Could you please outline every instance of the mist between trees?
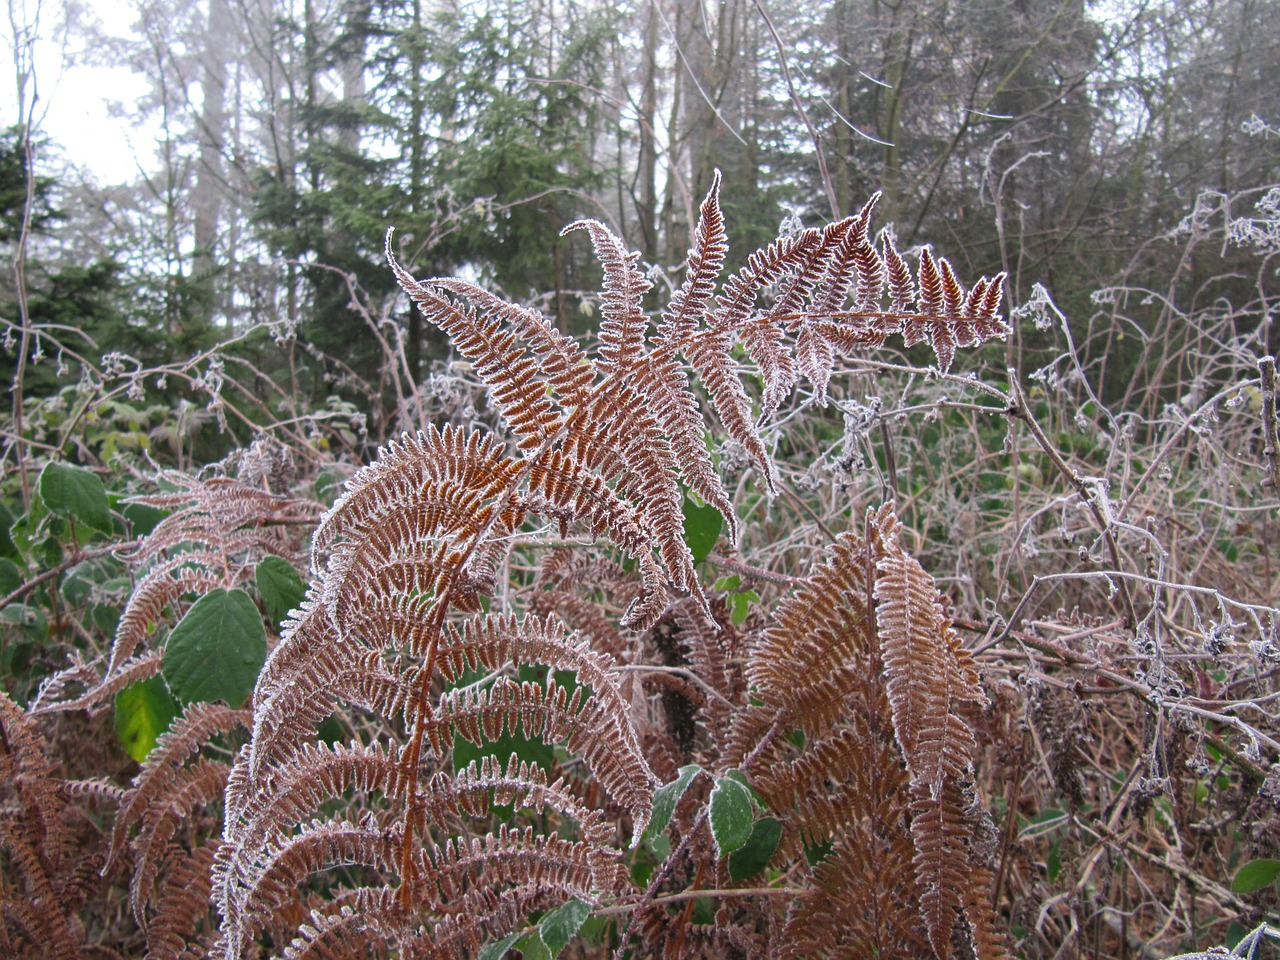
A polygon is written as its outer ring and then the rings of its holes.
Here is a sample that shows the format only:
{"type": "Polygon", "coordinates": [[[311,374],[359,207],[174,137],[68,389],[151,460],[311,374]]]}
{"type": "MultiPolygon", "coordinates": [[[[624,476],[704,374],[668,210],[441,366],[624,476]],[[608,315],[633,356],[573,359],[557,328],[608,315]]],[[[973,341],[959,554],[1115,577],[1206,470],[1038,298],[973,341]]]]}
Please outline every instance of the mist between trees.
{"type": "MultiPolygon", "coordinates": [[[[716,167],[725,173],[723,206],[735,229],[732,259],[772,238],[783,220],[812,224],[850,214],[875,190],[904,250],[927,239],[970,275],[1008,271],[1010,301],[1022,304],[1039,281],[1067,314],[1084,322],[1095,310],[1089,294],[1115,282],[1191,291],[1203,299],[1237,294],[1161,238],[1177,227],[1206,188],[1237,199],[1231,213],[1242,217],[1277,175],[1280,141],[1260,130],[1280,116],[1280,7],[1269,1],[1086,4],[1077,0],[930,2],[488,3],[169,0],[139,4],[132,39],[95,38],[89,17],[64,25],[95,61],[129,64],[150,83],[147,97],[121,106],[121,120],[160,132],[154,155],[138,158],[147,175],[131,183],[100,185],[57,162],[58,147],[31,130],[38,201],[26,279],[51,321],[73,303],[81,332],[147,362],[180,357],[255,323],[279,324],[311,358],[294,370],[297,392],[314,400],[378,389],[379,356],[365,314],[400,322],[411,378],[420,381],[445,348],[394,295],[380,252],[383,233],[394,223],[403,260],[417,275],[475,274],[518,300],[536,299],[569,331],[593,328],[588,296],[600,276],[581,237],[559,238],[560,226],[584,215],[604,220],[668,279],[684,258],[697,202],[716,167]]],[[[5,240],[12,254],[23,207],[21,129],[6,149],[5,240]]],[[[1109,352],[1103,394],[1119,395],[1134,383],[1136,357],[1123,345],[1109,352]]],[[[45,4],[39,29],[56,35],[62,8],[45,4]]],[[[278,359],[261,357],[263,374],[274,376],[278,359]]],[[[70,350],[101,353],[73,335],[70,350]]]]}

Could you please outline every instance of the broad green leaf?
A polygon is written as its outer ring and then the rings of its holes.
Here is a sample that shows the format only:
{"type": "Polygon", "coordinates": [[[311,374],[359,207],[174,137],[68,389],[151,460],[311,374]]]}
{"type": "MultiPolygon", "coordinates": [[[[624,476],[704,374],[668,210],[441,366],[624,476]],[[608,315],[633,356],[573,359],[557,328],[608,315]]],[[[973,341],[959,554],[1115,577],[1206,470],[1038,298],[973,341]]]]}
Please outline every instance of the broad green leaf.
{"type": "Polygon", "coordinates": [[[765,817],[755,821],[749,838],[745,844],[730,855],[728,867],[731,879],[735,882],[745,880],[765,869],[777,848],[782,834],[782,826],[780,821],[771,817],[765,817]]]}
{"type": "Polygon", "coordinates": [[[17,559],[20,555],[10,535],[9,531],[15,520],[14,516],[8,505],[0,500],[0,556],[17,559]]]}
{"type": "Polygon", "coordinates": [[[692,764],[680,768],[676,780],[660,787],[654,792],[653,799],[652,816],[644,835],[645,839],[655,838],[663,832],[670,822],[679,801],[700,769],[698,765],[692,764]]]}
{"type": "Polygon", "coordinates": [[[1056,881],[1061,871],[1061,840],[1055,840],[1051,845],[1046,858],[1046,875],[1050,882],[1056,881]]]}
{"type": "Polygon", "coordinates": [[[534,930],[523,937],[514,945],[515,949],[521,950],[524,960],[554,960],[553,954],[542,940],[538,930],[534,930]]]}
{"type": "Polygon", "coordinates": [[[113,529],[107,493],[101,479],[89,470],[63,463],[52,462],[45,466],[37,481],[37,493],[50,512],[60,516],[72,518],[78,523],[100,531],[109,532],[113,529]]]}
{"type": "Polygon", "coordinates": [[[7,596],[23,584],[25,580],[22,570],[11,560],[6,557],[0,557],[0,597],[7,596]]]}
{"type": "Polygon", "coordinates": [[[745,773],[738,769],[734,768],[726,771],[725,778],[735,781],[746,788],[755,804],[761,807],[766,806],[765,802],[751,785],[745,773]]]}
{"type": "Polygon", "coordinates": [[[293,565],[281,557],[272,555],[264,558],[258,563],[255,573],[255,578],[259,593],[273,623],[280,623],[289,611],[298,607],[304,598],[306,588],[293,565]]]}
{"type": "Polygon", "coordinates": [[[330,470],[323,470],[317,476],[314,483],[315,498],[323,504],[330,505],[340,496],[343,491],[345,479],[341,474],[330,470]]]}
{"type": "Polygon", "coordinates": [[[161,677],[155,676],[126,687],[117,694],[115,704],[115,726],[120,742],[130,757],[141,763],[152,750],[159,736],[166,731],[179,712],[179,708],[161,677]]]}
{"type": "Polygon", "coordinates": [[[723,518],[718,509],[710,505],[699,505],[687,498],[683,502],[684,538],[693,555],[695,563],[701,563],[711,553],[719,539],[723,525],[723,518]]]}
{"type": "Polygon", "coordinates": [[[512,933],[497,941],[492,942],[484,946],[476,956],[476,960],[503,960],[508,950],[512,948],[516,941],[521,937],[522,933],[512,933]]]}
{"type": "Polygon", "coordinates": [[[554,957],[575,937],[584,922],[590,914],[592,909],[591,905],[574,898],[544,916],[539,925],[539,932],[543,942],[554,957]]]}
{"type": "Polygon", "coordinates": [[[753,827],[753,808],[749,789],[737,781],[728,777],[717,779],[711,794],[709,804],[711,828],[718,856],[722,857],[744,846],[750,838],[753,827]]]}
{"type": "Polygon", "coordinates": [[[1237,872],[1232,882],[1232,891],[1236,893],[1250,893],[1261,889],[1277,881],[1280,877],[1280,860],[1272,859],[1257,859],[1244,864],[1237,872]]]}
{"type": "Polygon", "coordinates": [[[43,610],[35,606],[14,602],[0,610],[0,621],[21,627],[30,638],[37,641],[45,641],[48,636],[48,627],[47,618],[43,610]]]}
{"type": "Polygon", "coordinates": [[[145,536],[151,533],[159,522],[169,515],[168,511],[145,504],[133,502],[121,504],[120,512],[129,523],[132,535],[136,537],[145,536]]]}
{"type": "Polygon", "coordinates": [[[240,590],[217,589],[197,600],[170,634],[163,653],[162,673],[174,696],[182,703],[221,700],[238,707],[247,698],[266,657],[266,637],[260,613],[248,595],[240,590]]]}
{"type": "Polygon", "coordinates": [[[736,626],[741,626],[748,619],[751,604],[759,601],[759,594],[752,590],[746,590],[731,595],[731,621],[736,626]]]}
{"type": "MultiPolygon", "coordinates": [[[[121,566],[117,561],[108,556],[84,561],[70,569],[59,585],[59,594],[69,604],[77,607],[89,602],[96,588],[100,594],[107,594],[106,584],[119,577],[121,566]]],[[[119,582],[128,590],[130,585],[127,580],[119,582]]]]}

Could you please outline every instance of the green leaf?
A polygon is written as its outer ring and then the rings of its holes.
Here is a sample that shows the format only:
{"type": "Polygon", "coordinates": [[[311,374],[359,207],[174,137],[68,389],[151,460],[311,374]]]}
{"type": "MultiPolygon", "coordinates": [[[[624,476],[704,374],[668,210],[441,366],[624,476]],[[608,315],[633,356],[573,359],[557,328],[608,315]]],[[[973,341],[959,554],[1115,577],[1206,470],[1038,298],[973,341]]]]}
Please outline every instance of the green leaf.
{"type": "Polygon", "coordinates": [[[541,938],[538,930],[534,930],[526,935],[515,944],[515,949],[520,949],[525,960],[553,960],[553,955],[541,938]]]}
{"type": "Polygon", "coordinates": [[[1232,891],[1236,893],[1250,893],[1261,889],[1277,881],[1280,876],[1280,860],[1272,859],[1257,859],[1244,864],[1236,874],[1232,882],[1232,891]]]}
{"type": "Polygon", "coordinates": [[[23,584],[26,580],[22,571],[12,560],[0,556],[0,596],[7,596],[23,584]]]}
{"type": "Polygon", "coordinates": [[[306,588],[293,565],[282,557],[270,555],[258,563],[255,573],[256,585],[273,623],[280,623],[289,611],[298,607],[304,598],[306,588]]]}
{"type": "Polygon", "coordinates": [[[330,506],[343,491],[345,479],[341,474],[330,470],[323,470],[317,476],[314,482],[314,489],[317,501],[330,506]]]}
{"type": "Polygon", "coordinates": [[[15,518],[8,505],[0,500],[0,556],[17,559],[21,556],[10,535],[9,531],[14,522],[15,518]]]}
{"type": "Polygon", "coordinates": [[[476,956],[476,960],[502,960],[522,934],[518,932],[508,935],[497,941],[492,942],[484,946],[476,956]]]}
{"type": "Polygon", "coordinates": [[[261,615],[249,596],[241,590],[216,589],[197,600],[170,634],[163,653],[162,673],[174,696],[182,703],[221,700],[238,707],[247,698],[266,657],[266,639],[261,615]]]}
{"type": "MultiPolygon", "coordinates": [[[[75,608],[90,602],[96,592],[103,596],[108,592],[105,588],[106,584],[116,578],[121,571],[120,564],[109,556],[84,561],[71,568],[61,582],[58,589],[62,599],[75,608]]],[[[129,582],[124,581],[127,590],[129,582]]]]}
{"type": "Polygon", "coordinates": [[[8,623],[21,628],[32,640],[39,641],[48,640],[48,625],[47,618],[43,610],[38,607],[26,604],[14,602],[0,610],[0,622],[8,623]]]}
{"type": "Polygon", "coordinates": [[[1050,847],[1046,860],[1046,875],[1050,882],[1056,881],[1061,871],[1061,840],[1055,840],[1050,847]]]}
{"type": "Polygon", "coordinates": [[[765,803],[758,793],[751,785],[746,775],[739,769],[733,768],[725,772],[725,778],[735,781],[743,786],[748,790],[752,800],[757,806],[764,807],[765,803]]]}
{"type": "Polygon", "coordinates": [[[729,858],[729,873],[732,880],[738,882],[753,876],[765,869],[777,848],[782,834],[782,823],[773,817],[765,817],[755,822],[748,840],[742,847],[732,853],[729,858]]]}
{"type": "Polygon", "coordinates": [[[692,764],[681,767],[675,780],[658,788],[654,793],[651,819],[644,835],[644,839],[651,839],[661,834],[669,824],[679,801],[696,775],[701,769],[698,765],[692,764]]]}
{"type": "Polygon", "coordinates": [[[89,470],[63,463],[52,462],[45,466],[37,481],[37,494],[50,512],[60,516],[74,518],[78,523],[100,531],[109,532],[113,529],[107,493],[101,479],[89,470]]]}
{"type": "Polygon", "coordinates": [[[759,594],[752,590],[746,590],[731,595],[731,621],[736,626],[741,626],[749,616],[751,604],[760,600],[759,594]]]}
{"type": "Polygon", "coordinates": [[[723,518],[718,509],[712,506],[695,504],[691,499],[685,498],[682,509],[684,524],[684,538],[693,555],[695,563],[701,563],[711,553],[719,539],[723,525],[723,518]]]}
{"type": "Polygon", "coordinates": [[[120,742],[130,757],[140,763],[148,756],[160,735],[166,731],[179,712],[179,708],[161,677],[154,676],[125,688],[117,694],[115,702],[115,726],[120,742]]]}
{"type": "Polygon", "coordinates": [[[132,535],[136,537],[145,536],[151,533],[160,521],[169,515],[168,511],[145,504],[135,502],[122,504],[120,512],[131,526],[132,535]]]}
{"type": "Polygon", "coordinates": [[[751,836],[753,827],[753,808],[749,789],[736,780],[726,777],[717,779],[711,794],[709,803],[711,828],[718,856],[722,857],[744,846],[751,836]]]}
{"type": "Polygon", "coordinates": [[[544,917],[539,924],[539,932],[543,942],[554,957],[575,937],[592,910],[591,905],[576,899],[570,900],[544,917]]]}

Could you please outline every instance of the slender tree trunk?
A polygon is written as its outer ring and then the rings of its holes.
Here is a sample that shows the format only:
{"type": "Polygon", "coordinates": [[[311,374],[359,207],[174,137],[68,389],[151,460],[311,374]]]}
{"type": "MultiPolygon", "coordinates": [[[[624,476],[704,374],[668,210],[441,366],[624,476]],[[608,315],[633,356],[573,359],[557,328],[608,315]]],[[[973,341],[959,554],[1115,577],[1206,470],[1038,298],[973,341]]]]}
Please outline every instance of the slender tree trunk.
{"type": "Polygon", "coordinates": [[[226,95],[229,63],[235,55],[235,23],[229,0],[210,0],[206,45],[201,61],[202,105],[198,131],[200,145],[196,184],[192,195],[194,250],[192,267],[193,279],[202,285],[210,299],[214,293],[213,276],[218,267],[216,251],[226,180],[223,161],[223,151],[227,129],[226,95]]]}

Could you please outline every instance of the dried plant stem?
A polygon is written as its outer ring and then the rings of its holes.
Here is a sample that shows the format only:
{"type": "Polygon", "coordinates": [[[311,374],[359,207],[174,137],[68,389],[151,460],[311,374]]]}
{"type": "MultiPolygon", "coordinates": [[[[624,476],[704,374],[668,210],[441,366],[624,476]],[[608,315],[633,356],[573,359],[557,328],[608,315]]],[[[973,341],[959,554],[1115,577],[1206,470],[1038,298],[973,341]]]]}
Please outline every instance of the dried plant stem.
{"type": "MultiPolygon", "coordinates": [[[[1058,470],[1072,485],[1081,499],[1088,507],[1106,544],[1114,571],[1122,570],[1118,547],[1115,540],[1113,523],[1109,516],[1110,508],[1102,505],[1099,500],[1106,493],[1090,487],[1089,483],[1063,459],[1061,454],[1031,414],[1014,368],[1008,371],[1013,400],[1007,412],[1010,417],[1026,424],[1034,439],[1058,470]]],[[[1121,582],[1118,587],[1126,614],[1128,627],[1133,628],[1139,623],[1132,597],[1127,585],[1121,582]]],[[[1016,622],[1016,618],[1011,618],[1010,623],[1016,622]]]]}
{"type": "Polygon", "coordinates": [[[1277,424],[1277,383],[1275,358],[1267,356],[1258,360],[1258,367],[1261,375],[1262,391],[1262,407],[1264,459],[1273,493],[1280,496],[1280,429],[1277,424]]]}

